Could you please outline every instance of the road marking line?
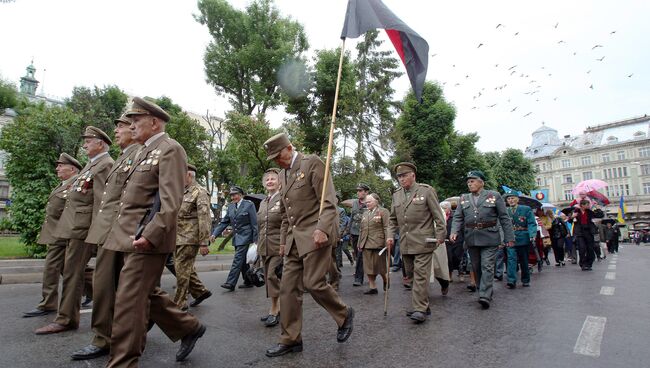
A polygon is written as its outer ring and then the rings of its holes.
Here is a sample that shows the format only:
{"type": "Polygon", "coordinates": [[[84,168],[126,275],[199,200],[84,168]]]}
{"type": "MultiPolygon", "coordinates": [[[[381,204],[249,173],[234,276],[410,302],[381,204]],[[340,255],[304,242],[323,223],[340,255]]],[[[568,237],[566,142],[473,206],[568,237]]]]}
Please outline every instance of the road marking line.
{"type": "Polygon", "coordinates": [[[605,279],[610,280],[615,280],[616,278],[616,273],[614,272],[607,272],[605,276],[605,279]]]}
{"type": "Polygon", "coordinates": [[[591,316],[587,316],[584,323],[579,336],[574,347],[574,353],[584,355],[596,357],[600,357],[600,348],[607,319],[605,317],[591,316]]]}
{"type": "Polygon", "coordinates": [[[600,294],[603,295],[607,295],[609,296],[614,295],[615,289],[615,287],[603,286],[602,288],[601,286],[600,294]]]}
{"type": "Polygon", "coordinates": [[[613,265],[609,265],[608,268],[610,270],[616,270],[616,266],[615,264],[613,265]]]}
{"type": "Polygon", "coordinates": [[[613,260],[608,263],[612,264],[616,264],[618,262],[614,260],[613,260]]]}
{"type": "Polygon", "coordinates": [[[80,310],[81,315],[82,314],[87,313],[92,313],[92,309],[84,309],[80,310]]]}

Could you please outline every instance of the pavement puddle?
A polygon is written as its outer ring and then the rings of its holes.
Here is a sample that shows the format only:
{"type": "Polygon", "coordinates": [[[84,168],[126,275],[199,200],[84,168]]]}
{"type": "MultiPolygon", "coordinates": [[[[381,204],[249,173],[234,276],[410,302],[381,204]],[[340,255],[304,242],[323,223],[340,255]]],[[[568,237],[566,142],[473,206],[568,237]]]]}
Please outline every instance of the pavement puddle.
{"type": "Polygon", "coordinates": [[[606,317],[592,316],[587,316],[577,340],[573,351],[577,354],[595,357],[600,357],[600,348],[604,332],[605,326],[607,320],[606,317]]]}

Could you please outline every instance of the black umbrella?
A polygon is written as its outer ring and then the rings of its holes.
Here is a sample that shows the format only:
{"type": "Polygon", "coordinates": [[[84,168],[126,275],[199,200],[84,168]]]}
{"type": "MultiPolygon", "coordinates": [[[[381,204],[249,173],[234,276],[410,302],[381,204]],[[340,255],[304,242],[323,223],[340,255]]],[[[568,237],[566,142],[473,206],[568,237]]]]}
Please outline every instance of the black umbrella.
{"type": "Polygon", "coordinates": [[[575,209],[574,207],[568,207],[561,210],[561,212],[565,214],[567,216],[571,216],[575,209]]]}
{"type": "Polygon", "coordinates": [[[542,206],[542,202],[539,201],[531,197],[520,195],[519,196],[519,204],[531,207],[533,209],[540,209],[542,206]]]}
{"type": "Polygon", "coordinates": [[[248,194],[244,196],[244,198],[253,202],[256,208],[256,210],[259,210],[260,204],[267,196],[264,194],[248,194]]]}
{"type": "Polygon", "coordinates": [[[607,218],[605,219],[604,219],[600,222],[603,224],[612,223],[610,224],[615,225],[617,221],[615,219],[607,218]]]}

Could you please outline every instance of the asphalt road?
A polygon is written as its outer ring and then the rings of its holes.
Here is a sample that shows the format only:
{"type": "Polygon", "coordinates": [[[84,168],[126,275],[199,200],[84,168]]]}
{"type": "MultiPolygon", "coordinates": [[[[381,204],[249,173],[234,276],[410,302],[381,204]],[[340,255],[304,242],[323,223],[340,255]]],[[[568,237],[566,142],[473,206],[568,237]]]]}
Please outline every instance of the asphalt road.
{"type": "MultiPolygon", "coordinates": [[[[173,358],[179,345],[168,340],[156,326],[148,336],[147,347],[140,362],[141,367],[450,367],[575,367],[650,367],[650,293],[649,289],[650,247],[623,244],[620,255],[595,264],[593,272],[582,272],[576,264],[558,268],[551,266],[533,274],[531,287],[507,290],[503,281],[496,284],[494,302],[489,310],[481,310],[474,294],[465,291],[465,283],[454,281],[448,296],[442,297],[437,283],[431,285],[432,316],[424,325],[415,325],[403,314],[410,306],[410,292],[403,289],[394,273],[394,286],[390,293],[388,318],[383,316],[383,295],[363,295],[364,287],[352,287],[351,267],[345,266],[341,293],[344,301],[356,309],[354,333],[348,342],[340,344],[335,341],[336,324],[307,294],[304,299],[303,352],[276,358],[266,358],[263,352],[277,341],[279,327],[265,328],[258,319],[268,308],[263,288],[222,292],[218,285],[224,281],[227,272],[202,272],[199,276],[216,294],[192,311],[209,328],[186,362],[176,363],[173,358]]],[[[20,313],[32,308],[39,298],[41,285],[0,285],[0,367],[104,367],[106,357],[91,361],[72,362],[68,354],[91,341],[90,313],[83,314],[80,330],[52,336],[35,336],[32,331],[51,320],[52,316],[23,319],[20,313]]],[[[164,275],[163,288],[171,291],[175,279],[164,275]]]]}

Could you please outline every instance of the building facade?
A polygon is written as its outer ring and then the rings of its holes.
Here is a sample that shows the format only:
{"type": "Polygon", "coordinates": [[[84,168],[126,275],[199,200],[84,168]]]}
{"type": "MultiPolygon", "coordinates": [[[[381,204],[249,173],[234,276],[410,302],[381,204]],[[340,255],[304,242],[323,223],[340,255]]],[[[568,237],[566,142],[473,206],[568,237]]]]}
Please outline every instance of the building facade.
{"type": "Polygon", "coordinates": [[[616,217],[620,199],[622,195],[627,208],[626,222],[632,224],[631,229],[650,227],[650,116],[645,116],[588,127],[581,135],[559,137],[557,130],[544,125],[532,133],[532,145],[526,148],[525,156],[532,160],[537,173],[536,178],[538,189],[548,189],[550,202],[560,207],[567,206],[574,198],[572,190],[579,181],[591,179],[599,179],[608,183],[607,187],[600,191],[609,198],[611,204],[605,208],[609,217],[616,217]]]}

